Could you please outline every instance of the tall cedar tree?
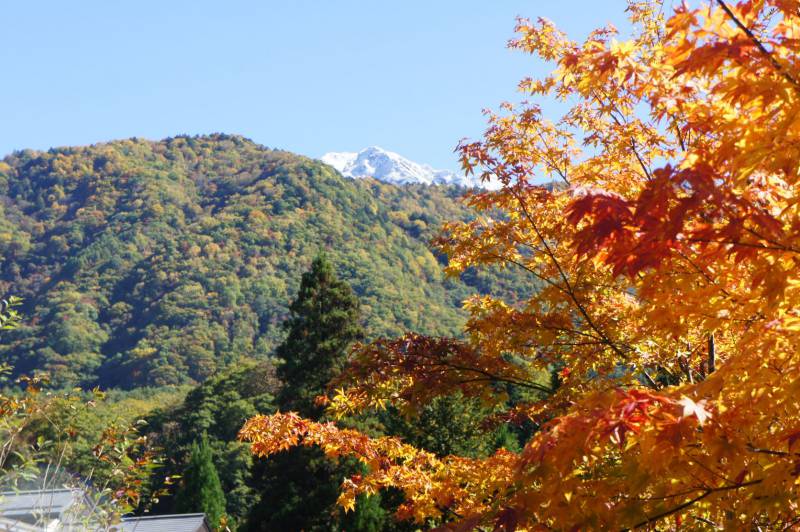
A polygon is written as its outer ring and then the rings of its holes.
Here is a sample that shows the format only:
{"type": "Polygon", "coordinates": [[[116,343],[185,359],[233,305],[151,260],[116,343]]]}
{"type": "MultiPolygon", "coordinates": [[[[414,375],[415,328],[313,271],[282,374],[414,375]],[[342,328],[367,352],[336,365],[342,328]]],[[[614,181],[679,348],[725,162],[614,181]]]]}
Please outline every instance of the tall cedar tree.
{"type": "MultiPolygon", "coordinates": [[[[313,261],[310,270],[303,275],[297,297],[290,307],[290,316],[283,325],[289,330],[286,339],[276,350],[276,356],[284,361],[276,373],[284,385],[277,399],[281,411],[294,411],[318,421],[324,409],[315,404],[315,398],[323,393],[327,384],[340,373],[352,342],[363,338],[358,300],[347,283],[337,278],[332,265],[322,253],[313,261]]],[[[360,500],[355,512],[345,516],[335,505],[341,480],[353,473],[353,467],[326,459],[321,451],[314,449],[293,449],[267,461],[256,464],[254,477],[259,479],[262,497],[249,516],[246,529],[253,531],[304,530],[380,530],[385,517],[377,497],[360,500]]]]}
{"type": "Polygon", "coordinates": [[[184,482],[181,489],[176,496],[175,507],[178,512],[185,513],[204,512],[208,520],[213,526],[217,526],[225,511],[225,498],[217,471],[213,463],[211,449],[206,435],[204,432],[199,443],[194,442],[191,447],[189,463],[184,474],[184,482]]]}
{"type": "Polygon", "coordinates": [[[354,341],[363,338],[364,333],[359,321],[360,316],[359,301],[348,284],[337,278],[332,266],[324,255],[320,254],[312,262],[311,269],[302,276],[301,285],[296,299],[290,307],[290,316],[284,325],[288,330],[288,336],[276,351],[276,356],[284,362],[278,369],[278,377],[284,385],[278,399],[282,411],[295,411],[306,417],[317,419],[322,413],[322,408],[314,403],[315,398],[322,393],[332,378],[340,373],[345,361],[348,350],[354,341]]]}

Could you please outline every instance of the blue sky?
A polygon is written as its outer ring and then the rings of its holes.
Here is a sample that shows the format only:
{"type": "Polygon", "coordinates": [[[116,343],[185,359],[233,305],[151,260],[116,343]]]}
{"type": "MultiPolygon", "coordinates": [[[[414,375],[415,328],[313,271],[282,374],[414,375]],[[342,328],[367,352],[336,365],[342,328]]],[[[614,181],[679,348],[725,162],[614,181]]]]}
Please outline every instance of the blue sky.
{"type": "Polygon", "coordinates": [[[462,137],[479,137],[485,125],[481,110],[515,98],[515,83],[524,76],[546,73],[547,67],[532,58],[505,48],[518,14],[527,17],[547,16],[573,37],[583,37],[591,29],[609,22],[625,27],[624,0],[359,0],[224,0],[49,1],[27,0],[5,3],[0,32],[0,157],[16,149],[86,144],[133,136],[157,139],[178,134],[221,132],[242,134],[262,144],[317,157],[328,151],[353,151],[375,144],[440,168],[457,168],[453,147],[462,137]]]}

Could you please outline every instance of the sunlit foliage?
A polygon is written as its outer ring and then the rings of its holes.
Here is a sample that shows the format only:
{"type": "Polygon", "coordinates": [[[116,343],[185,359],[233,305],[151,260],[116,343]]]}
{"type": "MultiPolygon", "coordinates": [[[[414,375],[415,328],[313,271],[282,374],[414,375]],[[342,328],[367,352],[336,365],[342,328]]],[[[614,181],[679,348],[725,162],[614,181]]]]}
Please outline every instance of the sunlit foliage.
{"type": "Polygon", "coordinates": [[[503,183],[500,191],[474,194],[468,201],[480,214],[473,222],[450,224],[438,244],[450,256],[449,272],[498,263],[525,271],[541,289],[522,303],[484,295],[468,300],[467,343],[412,336],[365,346],[354,354],[352,376],[338,383],[331,400],[334,412],[358,411],[396,402],[410,413],[453,389],[498,406],[505,400],[497,386],[535,387],[537,372],[558,370],[545,399],[516,406],[507,419],[537,423],[538,429],[519,453],[502,450],[485,459],[431,455],[395,438],[370,438],[355,431],[285,413],[252,418],[240,433],[257,455],[269,455],[296,445],[317,445],[329,454],[359,457],[370,473],[345,480],[339,503],[350,508],[357,495],[395,486],[407,496],[398,516],[422,521],[432,516],[450,519],[457,529],[627,529],[645,526],[740,529],[786,528],[797,525],[800,364],[800,267],[800,80],[800,6],[796,0],[745,0],[736,4],[715,0],[694,7],[632,1],[628,10],[635,32],[623,38],[612,28],[598,29],[583,42],[572,42],[549,22],[520,20],[512,46],[555,65],[550,76],[523,80],[519,89],[533,99],[559,99],[564,115],[547,120],[537,104],[505,105],[500,113],[488,113],[489,126],[482,140],[460,145],[464,168],[503,183]]]}

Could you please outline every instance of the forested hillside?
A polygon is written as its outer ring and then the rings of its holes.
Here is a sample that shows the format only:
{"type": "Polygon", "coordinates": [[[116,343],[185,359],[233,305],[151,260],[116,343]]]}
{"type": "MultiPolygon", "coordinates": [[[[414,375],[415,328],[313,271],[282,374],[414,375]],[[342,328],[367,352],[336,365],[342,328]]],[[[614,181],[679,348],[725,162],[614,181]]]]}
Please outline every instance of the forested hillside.
{"type": "Polygon", "coordinates": [[[319,161],[264,147],[238,136],[217,135],[198,137],[179,137],[157,142],[134,139],[86,147],[17,152],[0,162],[0,292],[24,297],[24,325],[1,340],[0,353],[21,372],[48,371],[58,387],[77,384],[127,387],[199,382],[236,360],[265,360],[282,337],[281,325],[301,275],[319,249],[326,250],[341,277],[351,283],[361,302],[368,336],[395,335],[409,329],[430,334],[458,334],[462,320],[461,301],[469,294],[490,289],[524,298],[526,286],[509,270],[465,275],[461,281],[444,279],[439,260],[427,247],[441,222],[470,216],[458,200],[463,191],[454,188],[388,185],[372,180],[350,180],[319,161]]]}

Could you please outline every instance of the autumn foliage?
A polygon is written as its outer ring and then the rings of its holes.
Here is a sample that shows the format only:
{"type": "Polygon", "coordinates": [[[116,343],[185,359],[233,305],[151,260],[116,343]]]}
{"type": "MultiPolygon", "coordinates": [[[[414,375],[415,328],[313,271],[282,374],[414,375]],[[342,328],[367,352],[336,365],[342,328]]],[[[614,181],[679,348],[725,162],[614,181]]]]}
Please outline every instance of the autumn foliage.
{"type": "Polygon", "coordinates": [[[340,503],[351,508],[356,495],[395,486],[406,494],[399,518],[438,519],[452,529],[491,528],[509,530],[663,527],[747,529],[797,527],[800,473],[800,187],[800,4],[795,0],[745,1],[735,4],[720,0],[675,9],[636,0],[628,7],[634,35],[622,38],[612,27],[595,31],[582,44],[571,41],[549,22],[520,20],[511,46],[552,63],[555,69],[546,78],[522,80],[519,89],[532,100],[557,99],[564,115],[549,121],[536,103],[506,104],[499,113],[488,113],[489,126],[482,141],[461,144],[463,168],[503,184],[499,190],[475,192],[466,199],[479,214],[473,222],[449,224],[437,244],[449,257],[448,273],[494,264],[523,269],[540,288],[530,300],[514,305],[484,295],[465,302],[470,315],[463,341],[409,336],[359,347],[352,355],[350,371],[332,387],[328,407],[334,415],[395,405],[410,415],[431,399],[457,390],[503,409],[509,402],[502,391],[512,386],[535,388],[544,399],[514,406],[507,420],[528,419],[539,428],[519,453],[502,450],[487,458],[437,457],[390,437],[373,439],[330,423],[313,423],[288,412],[249,420],[240,435],[265,457],[294,445],[319,445],[329,456],[353,455],[368,465],[368,473],[344,481],[340,503]],[[536,376],[559,367],[561,386],[550,390],[536,376]]]}

